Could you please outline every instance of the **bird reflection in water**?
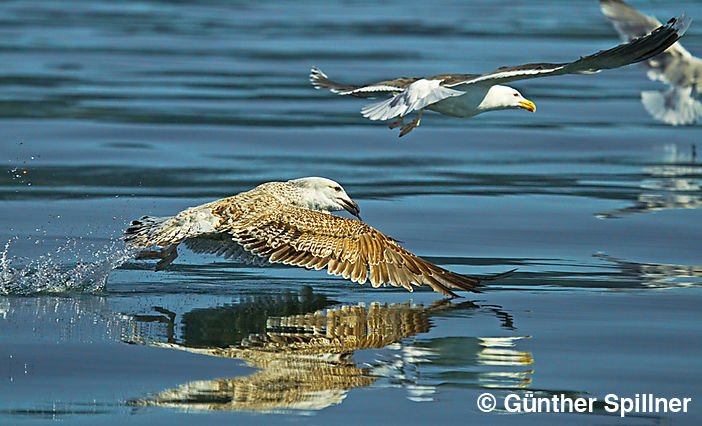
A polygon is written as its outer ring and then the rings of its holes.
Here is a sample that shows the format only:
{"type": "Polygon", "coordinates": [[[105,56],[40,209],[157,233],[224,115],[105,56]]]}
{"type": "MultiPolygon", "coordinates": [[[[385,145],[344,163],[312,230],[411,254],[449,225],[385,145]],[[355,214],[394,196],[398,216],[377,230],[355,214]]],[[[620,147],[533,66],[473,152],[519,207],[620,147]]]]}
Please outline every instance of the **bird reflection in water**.
{"type": "Polygon", "coordinates": [[[616,277],[624,277],[624,280],[648,287],[659,288],[675,288],[683,286],[698,286],[702,285],[702,266],[698,266],[634,262],[609,256],[603,253],[597,253],[594,257],[606,262],[613,264],[617,269],[616,277]]]}
{"type": "Polygon", "coordinates": [[[702,206],[702,166],[696,160],[696,148],[693,144],[690,151],[682,150],[675,144],[666,144],[663,148],[664,154],[660,163],[643,168],[642,173],[646,177],[640,182],[638,194],[632,205],[609,211],[598,213],[597,218],[618,218],[629,214],[650,212],[667,209],[694,209],[702,206]]]}
{"type": "MultiPolygon", "coordinates": [[[[129,403],[135,406],[168,406],[188,410],[240,410],[264,412],[282,412],[318,410],[341,402],[351,388],[374,386],[402,387],[406,390],[408,398],[417,401],[433,400],[437,385],[454,384],[458,386],[514,388],[527,387],[530,383],[532,357],[530,353],[517,351],[515,347],[523,337],[453,337],[407,340],[432,329],[432,317],[450,312],[480,311],[495,313],[506,330],[514,330],[511,315],[494,306],[480,306],[472,302],[452,303],[448,298],[425,306],[410,303],[356,305],[319,308],[334,303],[306,289],[300,297],[258,298],[234,305],[190,311],[182,317],[183,340],[178,342],[174,335],[176,316],[165,313],[160,320],[168,335],[155,338],[136,334],[135,342],[214,356],[243,359],[247,365],[261,369],[250,376],[191,382],[129,403]],[[352,356],[358,349],[375,349],[372,361],[362,362],[353,361],[352,356]],[[230,341],[213,336],[230,336],[230,341]],[[282,311],[292,311],[285,315],[274,315],[282,311]],[[419,368],[423,369],[420,381],[419,368]]],[[[137,322],[155,323],[155,316],[137,317],[137,322]]]]}

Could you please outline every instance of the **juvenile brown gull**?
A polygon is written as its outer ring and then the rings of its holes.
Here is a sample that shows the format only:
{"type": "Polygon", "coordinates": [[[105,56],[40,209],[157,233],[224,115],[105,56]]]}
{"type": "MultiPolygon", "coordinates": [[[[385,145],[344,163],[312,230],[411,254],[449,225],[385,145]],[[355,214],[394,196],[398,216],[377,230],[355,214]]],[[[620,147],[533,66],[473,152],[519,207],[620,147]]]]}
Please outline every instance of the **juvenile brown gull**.
{"type": "Polygon", "coordinates": [[[470,117],[489,111],[520,108],[535,112],[535,104],[526,99],[515,89],[500,84],[518,80],[565,74],[589,74],[604,69],[612,69],[645,60],[665,50],[679,39],[689,26],[690,20],[682,16],[670,20],[666,25],[662,25],[642,37],[569,63],[537,63],[499,68],[487,74],[442,74],[428,77],[400,78],[364,85],[341,84],[331,80],[317,67],[311,69],[310,79],[315,89],[326,88],[334,93],[359,97],[372,97],[390,95],[389,99],[364,106],[361,111],[363,116],[372,120],[385,120],[400,117],[390,125],[391,129],[402,125],[400,135],[403,136],[419,125],[424,108],[455,117],[470,117]],[[403,118],[415,109],[419,113],[414,121],[403,125],[403,118]]]}
{"type": "MultiPolygon", "coordinates": [[[[659,91],[645,91],[641,92],[642,103],[649,114],[656,119],[671,125],[681,125],[694,124],[702,113],[702,104],[700,100],[702,96],[702,59],[693,56],[678,41],[665,51],[640,63],[645,67],[649,80],[660,81],[670,86],[665,90],[659,91]]],[[[621,0],[600,0],[601,9],[613,25],[622,39],[629,40],[642,35],[659,26],[660,22],[655,18],[641,13],[621,0]]]]}
{"type": "Polygon", "coordinates": [[[403,287],[410,291],[416,286],[426,284],[439,293],[450,296],[457,296],[450,289],[475,291],[481,280],[489,280],[505,275],[471,276],[454,273],[421,259],[400,246],[397,241],[358,220],[332,215],[330,211],[345,210],[358,217],[359,209],[338,183],[325,178],[309,177],[282,182],[268,182],[242,193],[185,210],[172,217],[143,217],[132,222],[123,239],[137,248],[145,249],[153,246],[166,247],[162,250],[145,250],[136,258],[159,259],[157,270],[166,268],[177,256],[177,246],[182,243],[195,252],[210,253],[244,261],[252,259],[316,269],[326,268],[329,274],[340,276],[362,284],[369,280],[374,288],[386,284],[403,287]]]}

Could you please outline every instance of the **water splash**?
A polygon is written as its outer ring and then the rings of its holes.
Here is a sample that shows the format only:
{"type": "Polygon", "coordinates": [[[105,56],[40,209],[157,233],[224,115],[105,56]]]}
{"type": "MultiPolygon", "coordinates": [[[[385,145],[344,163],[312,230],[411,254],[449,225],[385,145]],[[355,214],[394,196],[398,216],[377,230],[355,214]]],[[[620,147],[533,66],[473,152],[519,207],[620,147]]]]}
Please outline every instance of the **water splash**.
{"type": "Polygon", "coordinates": [[[16,237],[7,241],[0,256],[0,295],[26,295],[44,293],[56,293],[69,292],[92,293],[102,291],[106,285],[109,274],[112,270],[134,257],[136,250],[125,246],[123,242],[119,240],[113,241],[101,248],[96,248],[93,243],[87,246],[93,252],[89,256],[96,260],[86,261],[81,253],[82,243],[79,239],[72,239],[52,252],[34,259],[28,259],[9,256],[10,248],[16,237]]]}

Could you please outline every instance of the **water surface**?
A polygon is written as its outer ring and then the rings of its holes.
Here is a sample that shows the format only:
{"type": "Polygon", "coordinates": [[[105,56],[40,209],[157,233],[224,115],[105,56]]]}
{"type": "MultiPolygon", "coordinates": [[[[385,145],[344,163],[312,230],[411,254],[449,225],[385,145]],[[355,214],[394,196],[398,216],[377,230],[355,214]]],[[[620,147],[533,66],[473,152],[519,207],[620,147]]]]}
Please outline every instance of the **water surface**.
{"type": "MultiPolygon", "coordinates": [[[[419,128],[401,140],[382,123],[366,121],[358,112],[364,102],[313,90],[306,75],[313,64],[340,81],[365,82],[405,75],[489,71],[501,65],[571,60],[619,42],[594,1],[538,2],[477,1],[464,4],[405,3],[165,2],[10,1],[0,4],[0,121],[0,148],[6,172],[0,175],[1,292],[0,301],[0,423],[66,422],[83,423],[231,421],[370,423],[500,422],[541,424],[548,420],[604,424],[620,420],[601,408],[588,415],[481,414],[474,402],[482,392],[603,397],[609,393],[630,397],[637,393],[694,398],[690,412],[647,414],[628,418],[629,423],[699,423],[702,346],[699,330],[702,236],[702,166],[696,154],[699,127],[668,127],[651,120],[640,103],[639,91],[659,88],[634,66],[590,76],[566,76],[513,83],[538,109],[537,114],[504,110],[464,121],[426,113],[419,128]],[[484,293],[448,301],[422,287],[412,294],[396,289],[373,289],[315,272],[282,267],[256,268],[183,251],[173,267],[159,274],[131,258],[118,239],[127,222],[145,214],[166,215],[270,181],[311,175],[333,177],[360,204],[364,220],[433,262],[461,273],[494,273],[518,267],[516,274],[491,284],[484,293]]],[[[690,51],[702,55],[702,8],[696,1],[634,3],[663,20],[684,11],[695,20],[683,42],[690,51]]]]}

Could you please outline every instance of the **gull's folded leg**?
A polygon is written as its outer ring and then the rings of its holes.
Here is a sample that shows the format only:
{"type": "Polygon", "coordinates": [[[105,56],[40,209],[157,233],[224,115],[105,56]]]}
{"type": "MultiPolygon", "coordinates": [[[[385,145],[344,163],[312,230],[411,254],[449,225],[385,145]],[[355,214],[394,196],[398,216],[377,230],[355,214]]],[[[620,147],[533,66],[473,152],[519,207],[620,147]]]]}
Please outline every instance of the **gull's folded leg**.
{"type": "Polygon", "coordinates": [[[400,137],[404,136],[415,128],[419,126],[423,111],[423,109],[420,109],[417,118],[411,122],[404,125],[401,129],[399,136],[400,137]]]}
{"type": "Polygon", "coordinates": [[[163,252],[163,250],[141,250],[135,257],[136,260],[146,260],[161,259],[164,257],[163,252]]]}
{"type": "Polygon", "coordinates": [[[156,265],[156,270],[160,270],[164,269],[169,265],[176,259],[178,255],[177,250],[177,244],[174,244],[162,250],[144,250],[138,253],[135,259],[138,260],[146,260],[159,259],[159,261],[156,265]]]}
{"type": "Polygon", "coordinates": [[[178,255],[177,248],[177,244],[174,244],[163,250],[164,256],[159,262],[157,262],[155,270],[157,271],[165,269],[169,265],[176,259],[178,255]]]}
{"type": "Polygon", "coordinates": [[[404,117],[400,116],[398,119],[389,125],[389,129],[393,129],[403,124],[404,117]]]}

